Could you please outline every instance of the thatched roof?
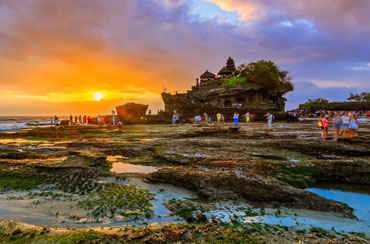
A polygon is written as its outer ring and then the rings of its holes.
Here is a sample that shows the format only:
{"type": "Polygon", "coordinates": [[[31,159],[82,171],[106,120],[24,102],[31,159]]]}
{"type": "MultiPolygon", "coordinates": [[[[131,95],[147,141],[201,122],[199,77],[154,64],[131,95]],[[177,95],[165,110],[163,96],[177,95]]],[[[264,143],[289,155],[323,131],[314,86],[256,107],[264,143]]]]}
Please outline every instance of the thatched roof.
{"type": "Polygon", "coordinates": [[[234,71],[236,70],[234,61],[230,56],[227,61],[226,68],[230,70],[230,71],[234,71]]]}
{"type": "Polygon", "coordinates": [[[199,77],[202,79],[206,79],[215,78],[215,74],[212,73],[207,70],[199,77]]]}
{"type": "Polygon", "coordinates": [[[218,73],[218,75],[229,75],[233,73],[234,72],[230,70],[225,67],[223,67],[218,73]]]}

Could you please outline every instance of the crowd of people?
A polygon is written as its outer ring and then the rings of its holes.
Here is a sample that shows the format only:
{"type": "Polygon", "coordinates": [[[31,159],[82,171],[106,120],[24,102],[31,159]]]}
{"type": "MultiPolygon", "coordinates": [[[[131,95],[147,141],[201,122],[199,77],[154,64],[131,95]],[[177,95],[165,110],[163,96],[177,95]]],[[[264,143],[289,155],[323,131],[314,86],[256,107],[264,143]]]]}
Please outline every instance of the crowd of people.
{"type": "MultiPolygon", "coordinates": [[[[345,112],[319,110],[316,116],[321,114],[321,117],[317,124],[321,129],[321,136],[322,140],[344,138],[354,137],[358,136],[359,124],[357,118],[358,116],[363,115],[370,117],[370,112],[363,111],[345,112]],[[333,136],[329,136],[329,127],[333,127],[333,136]]],[[[123,124],[114,113],[112,115],[92,117],[87,115],[69,116],[69,120],[63,120],[63,123],[78,125],[96,125],[105,126],[116,125],[120,128],[123,124]]],[[[205,111],[202,115],[196,115],[194,119],[196,124],[205,123],[212,123],[212,118],[205,111]]],[[[180,117],[183,116],[181,112],[174,111],[172,119],[173,125],[178,125],[180,121],[180,117]]],[[[267,121],[268,129],[272,129],[272,123],[275,118],[272,113],[267,113],[265,117],[267,121]]],[[[242,116],[243,120],[247,124],[254,119],[255,114],[247,112],[246,114],[242,116]]],[[[225,115],[219,112],[215,115],[217,124],[225,123],[225,115]]],[[[239,113],[235,112],[232,117],[235,127],[239,127],[240,117],[239,113]]],[[[50,124],[58,125],[62,124],[60,120],[56,115],[54,117],[50,117],[50,124]]],[[[301,112],[298,111],[294,116],[302,116],[301,112]]]]}
{"type": "Polygon", "coordinates": [[[338,112],[333,114],[322,114],[321,118],[318,122],[318,126],[322,128],[321,136],[322,140],[326,140],[329,138],[331,138],[329,134],[329,126],[330,124],[329,119],[332,118],[333,136],[336,141],[339,138],[345,138],[354,137],[358,136],[358,132],[359,126],[358,120],[356,118],[356,114],[360,114],[355,112],[338,112]]]}
{"type": "MultiPolygon", "coordinates": [[[[196,124],[205,123],[210,123],[212,122],[212,118],[205,112],[204,111],[203,115],[197,115],[193,118],[196,124]]],[[[265,116],[268,122],[268,128],[272,130],[272,122],[275,118],[273,114],[268,112],[265,116]]],[[[181,113],[174,111],[174,113],[172,119],[172,124],[175,125],[179,124],[181,113]]],[[[225,121],[225,115],[219,112],[216,115],[216,120],[218,124],[224,123],[225,121]]],[[[239,112],[235,112],[233,115],[234,126],[237,127],[239,126],[240,118],[239,112]]],[[[245,123],[247,124],[256,116],[254,115],[256,114],[247,112],[243,117],[245,118],[245,123]]]]}
{"type": "MultiPolygon", "coordinates": [[[[120,128],[123,124],[119,119],[118,117],[113,114],[113,115],[102,116],[98,115],[97,117],[88,116],[86,115],[82,116],[82,115],[75,116],[69,115],[69,120],[65,120],[63,121],[67,121],[68,125],[82,125],[86,126],[93,125],[98,125],[102,126],[107,125],[116,125],[120,128]]],[[[58,126],[59,125],[61,125],[61,120],[55,115],[54,117],[50,117],[50,124],[58,126]]]]}
{"type": "MultiPolygon", "coordinates": [[[[297,118],[313,118],[317,117],[319,118],[323,115],[325,114],[330,116],[334,116],[336,114],[341,113],[341,111],[337,111],[325,110],[324,109],[315,111],[313,112],[306,109],[297,109],[293,111],[290,111],[289,114],[290,114],[297,118]]],[[[357,117],[362,116],[370,117],[370,111],[361,110],[359,111],[355,111],[351,112],[357,117]]]]}

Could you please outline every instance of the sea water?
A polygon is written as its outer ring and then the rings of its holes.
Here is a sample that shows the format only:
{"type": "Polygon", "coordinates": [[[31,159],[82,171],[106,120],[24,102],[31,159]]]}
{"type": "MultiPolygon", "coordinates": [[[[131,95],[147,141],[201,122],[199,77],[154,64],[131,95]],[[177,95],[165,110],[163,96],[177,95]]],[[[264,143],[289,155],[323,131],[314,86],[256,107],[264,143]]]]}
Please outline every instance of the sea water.
{"type": "Polygon", "coordinates": [[[35,126],[33,125],[26,125],[29,124],[39,124],[39,126],[45,126],[49,124],[50,122],[50,117],[39,117],[23,116],[15,117],[17,116],[12,117],[8,116],[0,116],[0,131],[11,131],[20,129],[25,128],[31,128],[35,126]]]}

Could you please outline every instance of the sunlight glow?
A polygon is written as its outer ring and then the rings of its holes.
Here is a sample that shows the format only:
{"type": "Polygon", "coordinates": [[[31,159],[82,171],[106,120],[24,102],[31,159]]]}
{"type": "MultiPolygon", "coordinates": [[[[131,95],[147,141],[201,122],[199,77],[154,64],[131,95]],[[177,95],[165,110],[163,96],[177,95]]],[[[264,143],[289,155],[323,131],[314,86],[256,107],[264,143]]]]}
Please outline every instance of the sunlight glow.
{"type": "Polygon", "coordinates": [[[104,96],[105,98],[105,94],[102,93],[102,92],[97,92],[93,93],[93,99],[96,101],[100,101],[104,96]]]}

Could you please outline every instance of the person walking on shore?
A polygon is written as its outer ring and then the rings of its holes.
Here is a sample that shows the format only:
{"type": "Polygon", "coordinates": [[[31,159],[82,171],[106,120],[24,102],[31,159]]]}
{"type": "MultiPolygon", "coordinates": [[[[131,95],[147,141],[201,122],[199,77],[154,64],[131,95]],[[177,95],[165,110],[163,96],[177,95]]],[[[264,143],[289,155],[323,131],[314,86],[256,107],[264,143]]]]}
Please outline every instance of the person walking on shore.
{"type": "Polygon", "coordinates": [[[269,112],[266,114],[267,118],[266,118],[268,121],[268,129],[270,129],[271,131],[272,127],[272,121],[274,117],[272,113],[269,112]]]}
{"type": "Polygon", "coordinates": [[[70,115],[70,124],[74,123],[73,122],[73,117],[74,116],[70,115]]]}
{"type": "Polygon", "coordinates": [[[53,124],[53,119],[54,118],[50,117],[50,124],[53,124]]]}
{"type": "Polygon", "coordinates": [[[79,120],[79,124],[82,124],[82,117],[83,116],[79,115],[79,119],[77,120],[79,120]]]}
{"type": "Polygon", "coordinates": [[[321,134],[321,136],[322,140],[326,140],[326,139],[328,136],[328,126],[329,124],[326,114],[323,114],[321,120],[320,119],[322,131],[321,134]]]}
{"type": "Polygon", "coordinates": [[[222,120],[222,114],[221,113],[217,113],[216,118],[217,116],[217,123],[220,124],[222,120]]]}
{"type": "Polygon", "coordinates": [[[55,114],[54,121],[55,125],[57,126],[59,122],[58,119],[58,118],[55,114]]]}
{"type": "Polygon", "coordinates": [[[206,123],[208,123],[208,119],[209,117],[207,113],[205,111],[204,113],[204,118],[206,123]]]}
{"type": "Polygon", "coordinates": [[[233,116],[234,120],[234,126],[237,126],[235,127],[239,126],[239,115],[236,111],[233,116]]]}
{"type": "Polygon", "coordinates": [[[250,115],[248,111],[245,116],[246,118],[246,124],[248,124],[250,120],[250,115]]]}
{"type": "Polygon", "coordinates": [[[358,136],[358,131],[359,125],[357,120],[354,114],[352,114],[350,115],[349,132],[349,137],[354,137],[358,136]]]}
{"type": "Polygon", "coordinates": [[[180,113],[178,113],[180,112],[176,113],[175,119],[176,121],[177,126],[178,125],[180,120],[180,113]]]}
{"type": "Polygon", "coordinates": [[[200,115],[196,115],[198,116],[195,116],[195,122],[196,124],[200,124],[201,120],[201,116],[200,115]]]}
{"type": "Polygon", "coordinates": [[[343,138],[348,137],[349,135],[349,127],[350,119],[348,113],[349,112],[344,112],[342,115],[342,120],[341,133],[343,138]]]}
{"type": "Polygon", "coordinates": [[[342,124],[342,119],[339,113],[335,113],[333,120],[334,136],[335,140],[339,140],[338,139],[340,132],[342,124]]]}
{"type": "Polygon", "coordinates": [[[176,125],[177,120],[176,117],[176,113],[174,113],[172,119],[172,124],[175,125],[176,125]]]}
{"type": "Polygon", "coordinates": [[[87,125],[90,125],[92,123],[92,119],[89,115],[87,118],[87,125]]]}

